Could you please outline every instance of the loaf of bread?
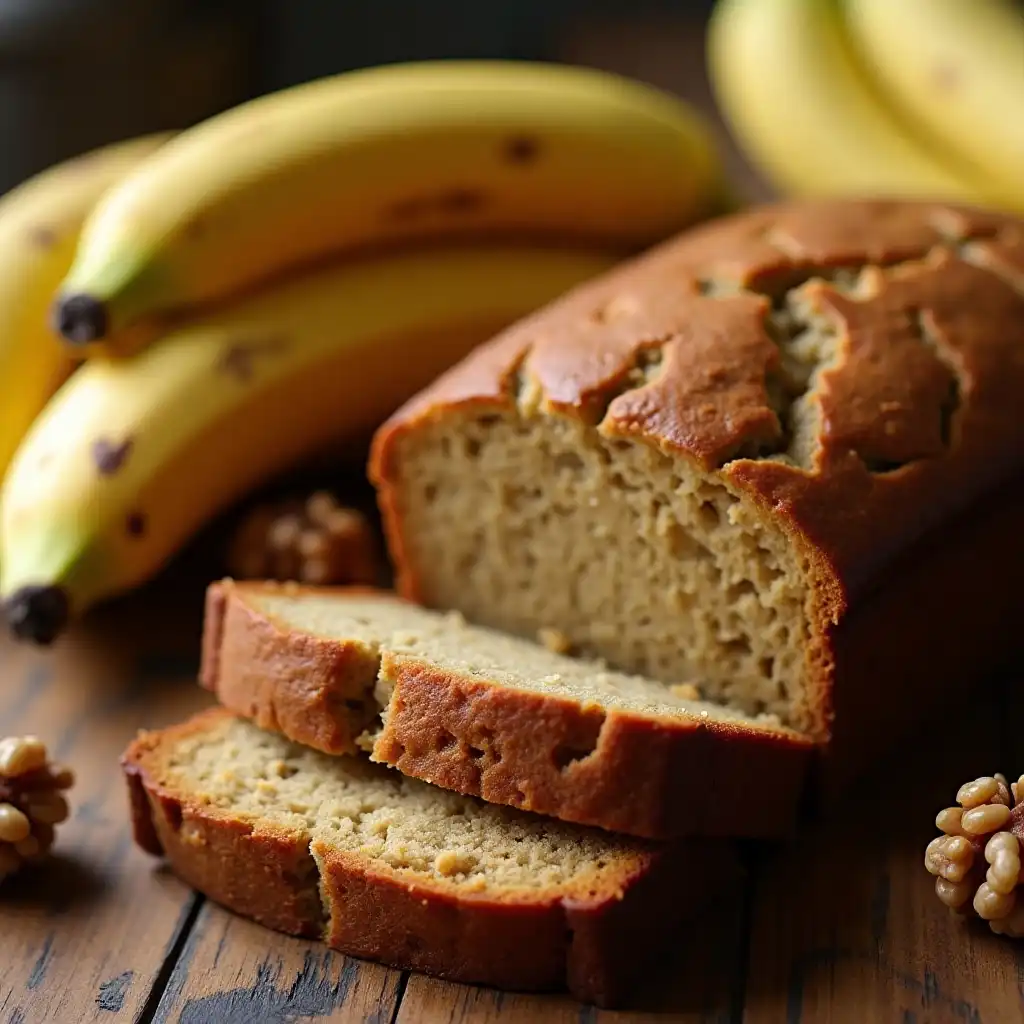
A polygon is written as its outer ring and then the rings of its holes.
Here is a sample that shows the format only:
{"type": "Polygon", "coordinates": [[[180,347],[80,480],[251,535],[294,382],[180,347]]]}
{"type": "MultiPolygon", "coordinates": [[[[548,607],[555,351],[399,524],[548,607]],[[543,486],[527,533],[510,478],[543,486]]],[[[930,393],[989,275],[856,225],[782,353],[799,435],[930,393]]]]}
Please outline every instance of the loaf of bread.
{"type": "Polygon", "coordinates": [[[466,624],[459,615],[428,611],[382,592],[223,581],[208,590],[201,679],[226,708],[328,754],[350,753],[361,747],[403,773],[452,790],[570,821],[652,838],[688,835],[775,836],[793,826],[813,743],[769,715],[748,716],[728,706],[700,700],[694,685],[681,681],[673,690],[654,680],[608,671],[604,666],[568,657],[535,643],[466,624]]]}
{"type": "Polygon", "coordinates": [[[1006,653],[1022,610],[1021,480],[1024,450],[1024,222],[999,214],[945,205],[890,201],[800,201],[759,208],[704,225],[575,290],[477,350],[400,410],[376,435],[370,462],[402,595],[433,607],[460,610],[470,621],[529,637],[544,627],[556,629],[580,652],[665,683],[694,680],[706,697],[755,714],[767,713],[816,740],[864,757],[897,721],[903,726],[961,679],[973,679],[1006,653]]]}
{"type": "Polygon", "coordinates": [[[214,708],[179,726],[140,735],[124,756],[137,840],[150,853],[166,856],[176,872],[195,888],[235,911],[283,932],[322,939],[344,953],[458,980],[515,989],[569,988],[579,999],[604,1005],[622,1000],[641,969],[649,971],[661,950],[677,941],[676,928],[707,898],[736,883],[738,867],[728,844],[702,840],[667,848],[563,824],[454,795],[357,758],[323,756],[214,708]]]}

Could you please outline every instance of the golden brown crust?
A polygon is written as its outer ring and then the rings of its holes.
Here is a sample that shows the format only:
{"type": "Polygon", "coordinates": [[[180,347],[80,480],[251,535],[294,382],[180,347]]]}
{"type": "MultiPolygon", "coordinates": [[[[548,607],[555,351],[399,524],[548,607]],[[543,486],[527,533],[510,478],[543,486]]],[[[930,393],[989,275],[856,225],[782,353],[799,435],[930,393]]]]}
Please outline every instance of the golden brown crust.
{"type": "Polygon", "coordinates": [[[122,767],[128,783],[134,836],[139,846],[151,854],[165,856],[188,884],[244,915],[275,929],[309,937],[320,937],[323,929],[323,912],[316,885],[317,872],[304,837],[278,829],[255,830],[252,824],[205,806],[200,797],[176,792],[165,784],[165,758],[175,740],[219,725],[225,714],[219,709],[211,709],[172,729],[141,733],[122,756],[122,767]]]}
{"type": "Polygon", "coordinates": [[[739,723],[661,718],[614,710],[607,713],[572,700],[480,682],[407,657],[385,656],[382,674],[396,685],[384,728],[373,747],[373,758],[413,776],[443,787],[566,820],[630,834],[661,839],[695,835],[764,837],[785,834],[794,824],[812,749],[810,742],[790,732],[751,728],[739,723]],[[759,788],[758,801],[748,799],[753,780],[771,780],[759,788]]]}
{"type": "MultiPolygon", "coordinates": [[[[812,742],[789,730],[722,721],[656,717],[618,710],[608,711],[565,698],[483,682],[413,658],[383,653],[381,676],[395,685],[384,727],[373,743],[372,756],[408,775],[456,791],[568,821],[656,839],[698,835],[763,837],[784,834],[793,826],[812,752],[812,742]],[[751,786],[762,780],[757,801],[749,800],[751,786]]],[[[353,643],[309,636],[274,621],[246,601],[246,595],[277,585],[226,582],[211,587],[210,606],[220,612],[208,620],[202,677],[225,707],[308,746],[332,754],[350,753],[348,707],[323,695],[335,685],[333,667],[353,659],[353,643]],[[226,672],[235,682],[224,685],[226,672]]],[[[377,676],[376,659],[365,684],[370,688],[377,676]]],[[[306,588],[290,585],[288,591],[299,596],[306,588]]],[[[341,595],[368,591],[338,589],[341,595]]]]}
{"type": "Polygon", "coordinates": [[[323,940],[339,951],[460,981],[531,991],[568,987],[577,998],[603,1006],[619,1003],[679,925],[716,890],[737,877],[738,866],[730,846],[701,840],[664,848],[623,839],[622,870],[604,889],[574,897],[554,888],[531,895],[460,892],[457,884],[413,880],[367,857],[329,848],[326,843],[209,805],[198,795],[176,788],[166,769],[166,758],[180,738],[220,726],[231,715],[214,708],[178,726],[140,735],[121,759],[131,793],[135,833],[149,853],[164,853],[179,876],[213,899],[274,929],[323,940]],[[155,847],[147,837],[160,837],[155,847]]]}
{"type": "Polygon", "coordinates": [[[1024,372],[1024,222],[1001,214],[933,203],[813,200],[770,205],[703,225],[576,289],[483,346],[398,411],[375,436],[370,465],[402,594],[415,600],[424,597],[405,540],[400,501],[400,443],[422,424],[478,408],[513,411],[524,394],[542,410],[584,418],[607,436],[633,438],[690,459],[748,496],[789,535],[805,559],[813,593],[808,685],[823,739],[830,731],[834,661],[832,630],[847,609],[867,594],[894,560],[926,534],[1018,474],[1024,466],[1024,419],[1018,411],[1024,372]],[[780,351],[767,325],[772,309],[798,289],[805,310],[838,331],[837,356],[819,369],[809,394],[815,417],[814,443],[807,463],[778,461],[789,443],[768,388],[780,365],[780,351]],[[632,371],[651,348],[660,351],[659,371],[637,388],[632,371]],[[842,269],[860,274],[853,292],[844,282],[824,280],[842,269]]]}
{"type": "Polygon", "coordinates": [[[277,731],[315,748],[332,753],[355,753],[355,740],[376,718],[376,706],[366,700],[376,678],[377,659],[361,645],[331,641],[296,633],[282,644],[281,629],[234,596],[244,585],[226,581],[211,585],[207,593],[200,680],[203,686],[216,693],[221,703],[265,728],[277,731]]]}

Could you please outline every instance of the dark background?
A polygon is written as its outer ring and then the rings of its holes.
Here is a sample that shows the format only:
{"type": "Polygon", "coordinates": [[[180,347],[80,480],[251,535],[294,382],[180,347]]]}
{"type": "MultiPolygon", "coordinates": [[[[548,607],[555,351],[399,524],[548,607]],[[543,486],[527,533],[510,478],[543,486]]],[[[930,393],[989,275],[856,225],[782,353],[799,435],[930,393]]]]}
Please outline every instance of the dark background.
{"type": "Polygon", "coordinates": [[[701,61],[704,26],[711,0],[181,0],[0,0],[0,191],[59,160],[104,143],[158,129],[183,127],[255,95],[351,68],[403,60],[460,57],[559,60],[614,69],[679,92],[706,106],[708,102],[701,61]]]}

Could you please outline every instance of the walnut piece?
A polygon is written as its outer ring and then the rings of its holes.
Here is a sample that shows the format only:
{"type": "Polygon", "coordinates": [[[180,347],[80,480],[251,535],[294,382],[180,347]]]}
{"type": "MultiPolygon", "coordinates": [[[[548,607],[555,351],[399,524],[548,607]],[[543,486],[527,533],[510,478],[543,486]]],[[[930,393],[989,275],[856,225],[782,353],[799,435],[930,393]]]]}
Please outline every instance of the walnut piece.
{"type": "Polygon", "coordinates": [[[672,685],[669,688],[672,693],[685,700],[698,701],[703,698],[699,689],[695,684],[686,682],[672,685]]]}
{"type": "Polygon", "coordinates": [[[37,860],[46,855],[53,844],[56,826],[68,818],[69,810],[64,792],[74,784],[74,776],[70,769],[55,766],[49,763],[45,746],[36,736],[7,737],[0,741],[0,882],[27,862],[37,860]]]}
{"type": "Polygon", "coordinates": [[[960,787],[956,798],[958,805],[941,809],[934,822],[943,834],[930,842],[925,855],[925,867],[935,878],[935,891],[941,902],[959,914],[976,916],[988,922],[993,933],[1014,937],[1024,937],[1024,900],[1017,900],[1024,877],[1021,846],[1024,842],[1024,777],[1010,785],[1003,775],[976,778],[960,787]]]}
{"type": "Polygon", "coordinates": [[[553,653],[562,654],[569,654],[572,649],[572,643],[569,637],[562,631],[548,627],[543,627],[537,631],[537,641],[553,653]]]}
{"type": "Polygon", "coordinates": [[[230,546],[227,559],[229,574],[238,579],[271,579],[321,585],[374,585],[380,581],[381,562],[373,530],[365,516],[359,511],[341,506],[330,493],[315,492],[303,502],[293,501],[258,507],[241,524],[230,546]]]}

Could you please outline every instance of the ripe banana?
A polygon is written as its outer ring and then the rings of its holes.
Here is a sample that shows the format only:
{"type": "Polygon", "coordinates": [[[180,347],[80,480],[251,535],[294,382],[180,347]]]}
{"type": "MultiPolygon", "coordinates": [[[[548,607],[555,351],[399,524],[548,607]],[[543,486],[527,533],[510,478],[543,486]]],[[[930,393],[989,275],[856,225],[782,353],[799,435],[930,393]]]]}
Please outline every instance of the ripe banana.
{"type": "Polygon", "coordinates": [[[323,269],[268,290],[166,336],[128,361],[98,357],[79,370],[40,416],[15,459],[0,497],[0,588],[14,633],[46,644],[73,615],[102,598],[130,588],[152,576],[202,523],[260,482],[333,441],[370,430],[412,394],[489,335],[614,264],[616,257],[603,251],[516,245],[465,244],[380,255],[323,269]]]}
{"type": "MultiPolygon", "coordinates": [[[[882,195],[945,199],[981,203],[999,201],[986,182],[971,175],[968,170],[946,164],[917,139],[885,106],[857,65],[848,42],[837,0],[721,0],[713,13],[708,34],[709,71],[718,102],[748,156],[781,191],[797,195],[882,195]]],[[[903,0],[884,0],[897,7],[903,0]]]]}
{"type": "Polygon", "coordinates": [[[880,81],[897,108],[980,176],[988,178],[1020,208],[1024,205],[1024,11],[1004,0],[845,0],[845,11],[853,40],[859,45],[865,64],[880,81]]]}
{"type": "Polygon", "coordinates": [[[59,329],[70,342],[82,345],[106,339],[108,351],[127,352],[144,346],[166,314],[224,299],[326,255],[378,243],[496,234],[637,249],[675,232],[711,209],[718,197],[720,171],[710,133],[688,106],[652,88],[595,70],[532,63],[454,61],[404,64],[350,72],[257,99],[190,129],[107,196],[90,221],[54,312],[59,329]]]}
{"type": "Polygon", "coordinates": [[[54,292],[70,267],[82,224],[100,196],[129,170],[166,140],[167,136],[157,135],[115,144],[59,164],[26,181],[0,199],[0,478],[37,413],[72,369],[69,355],[49,327],[47,312],[54,292]]]}

